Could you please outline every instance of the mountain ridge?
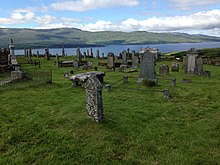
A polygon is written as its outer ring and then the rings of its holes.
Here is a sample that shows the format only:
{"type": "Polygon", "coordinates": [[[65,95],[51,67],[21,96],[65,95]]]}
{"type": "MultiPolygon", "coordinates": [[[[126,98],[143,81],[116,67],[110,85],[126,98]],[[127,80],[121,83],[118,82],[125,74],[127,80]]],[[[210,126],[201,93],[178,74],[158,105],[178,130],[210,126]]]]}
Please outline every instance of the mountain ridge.
{"type": "Polygon", "coordinates": [[[16,48],[32,47],[33,48],[57,47],[61,47],[63,42],[65,47],[90,47],[110,45],[126,45],[131,44],[129,45],[142,44],[154,44],[177,43],[182,43],[211,42],[220,42],[220,37],[208,36],[199,34],[193,35],[185,33],[158,33],[143,31],[124,32],[120,31],[104,31],[94,32],[84,31],[80,29],[74,28],[67,28],[45,29],[18,28],[0,28],[0,47],[7,47],[9,38],[13,37],[16,48]]]}

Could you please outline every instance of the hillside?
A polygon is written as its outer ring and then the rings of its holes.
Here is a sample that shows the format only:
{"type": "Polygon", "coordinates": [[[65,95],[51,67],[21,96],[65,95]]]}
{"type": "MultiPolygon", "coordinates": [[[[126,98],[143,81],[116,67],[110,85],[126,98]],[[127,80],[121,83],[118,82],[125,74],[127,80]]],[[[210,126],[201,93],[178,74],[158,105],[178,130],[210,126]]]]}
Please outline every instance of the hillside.
{"type": "Polygon", "coordinates": [[[220,41],[220,37],[216,37],[201,35],[191,35],[184,33],[155,33],[142,31],[130,32],[131,33],[123,32],[114,32],[110,31],[94,32],[83,31],[79,29],[71,28],[49,29],[26,29],[4,28],[0,28],[0,47],[7,47],[9,38],[13,36],[16,48],[31,47],[41,47],[43,48],[47,46],[50,47],[61,47],[61,44],[64,43],[66,47],[76,47],[81,46],[79,47],[92,46],[100,46],[116,44],[120,45],[121,44],[149,44],[170,43],[180,43],[195,42],[199,42],[220,41]]]}

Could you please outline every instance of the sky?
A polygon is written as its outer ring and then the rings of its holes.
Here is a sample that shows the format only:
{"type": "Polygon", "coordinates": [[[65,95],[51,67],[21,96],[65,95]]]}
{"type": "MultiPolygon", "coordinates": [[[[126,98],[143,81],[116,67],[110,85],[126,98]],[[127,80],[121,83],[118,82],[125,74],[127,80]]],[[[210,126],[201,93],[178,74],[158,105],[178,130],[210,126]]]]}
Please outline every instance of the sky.
{"type": "Polygon", "coordinates": [[[63,28],[76,28],[88,31],[119,31],[130,32],[134,31],[165,32],[177,32],[193,34],[202,34],[220,37],[220,0],[0,0],[1,3],[0,8],[0,28],[27,28],[40,29],[63,28]]]}

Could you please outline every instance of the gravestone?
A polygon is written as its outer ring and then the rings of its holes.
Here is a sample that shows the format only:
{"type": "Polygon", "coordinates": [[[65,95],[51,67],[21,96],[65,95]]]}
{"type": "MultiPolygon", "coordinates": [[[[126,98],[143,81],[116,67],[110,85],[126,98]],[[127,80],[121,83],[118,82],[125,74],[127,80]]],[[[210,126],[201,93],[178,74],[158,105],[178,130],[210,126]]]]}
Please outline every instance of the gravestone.
{"type": "Polygon", "coordinates": [[[155,57],[153,53],[152,53],[148,50],[147,50],[142,54],[141,58],[141,62],[140,67],[141,65],[139,78],[138,80],[139,82],[144,79],[149,80],[150,80],[154,81],[156,76],[155,75],[155,57]]]}
{"type": "Polygon", "coordinates": [[[124,50],[122,53],[122,60],[121,64],[123,65],[127,65],[127,52],[124,50]]]}
{"type": "Polygon", "coordinates": [[[37,51],[37,58],[39,58],[39,54],[40,56],[38,49],[37,51]]]}
{"type": "Polygon", "coordinates": [[[104,53],[102,53],[102,57],[104,60],[104,53]]]}
{"type": "Polygon", "coordinates": [[[74,69],[78,69],[79,67],[79,66],[78,62],[74,60],[73,63],[73,67],[74,69]]]}
{"type": "Polygon", "coordinates": [[[164,64],[162,64],[159,69],[159,74],[162,75],[169,75],[169,66],[164,64]]]}
{"type": "Polygon", "coordinates": [[[170,81],[170,85],[172,86],[176,86],[176,78],[171,78],[170,81]]]}
{"type": "Polygon", "coordinates": [[[89,58],[89,50],[87,50],[87,55],[89,58]]]}
{"type": "Polygon", "coordinates": [[[172,62],[171,69],[171,71],[176,72],[180,71],[179,70],[179,63],[177,62],[172,62]]]}
{"type": "Polygon", "coordinates": [[[185,71],[187,67],[187,62],[188,60],[187,56],[184,56],[183,58],[182,67],[185,71]]]}
{"type": "Polygon", "coordinates": [[[197,58],[197,71],[198,75],[202,75],[203,71],[203,62],[202,58],[197,58]]]}
{"type": "Polygon", "coordinates": [[[28,63],[32,63],[32,58],[31,51],[32,50],[28,49],[28,63]]]}
{"type": "Polygon", "coordinates": [[[163,94],[164,98],[169,99],[170,97],[170,91],[166,89],[164,91],[163,89],[163,94]]]}
{"type": "Polygon", "coordinates": [[[25,47],[24,50],[24,56],[27,57],[27,51],[25,47]]]}
{"type": "Polygon", "coordinates": [[[93,51],[91,47],[90,52],[90,57],[93,58],[93,51]]]}
{"type": "Polygon", "coordinates": [[[147,47],[149,48],[140,48],[139,54],[142,54],[146,51],[150,51],[154,56],[156,61],[157,60],[158,60],[160,56],[161,53],[160,53],[158,48],[151,48],[147,47]]]}
{"type": "Polygon", "coordinates": [[[49,50],[49,48],[45,48],[45,57],[48,61],[50,59],[49,50]]]}
{"type": "Polygon", "coordinates": [[[33,49],[29,48],[29,56],[32,57],[32,50],[33,49]]]}
{"type": "Polygon", "coordinates": [[[12,37],[9,41],[9,45],[10,57],[11,64],[17,64],[17,62],[14,50],[15,48],[12,37]]]}
{"type": "Polygon", "coordinates": [[[202,58],[199,58],[198,55],[198,51],[194,48],[190,48],[192,49],[188,50],[188,53],[186,57],[185,57],[187,60],[187,64],[185,64],[185,73],[191,74],[202,75],[203,73],[203,62],[202,58]]]}
{"type": "Polygon", "coordinates": [[[77,58],[76,60],[80,66],[81,62],[82,64],[82,55],[79,47],[78,49],[77,47],[76,51],[77,57],[75,58],[77,58]]]}
{"type": "Polygon", "coordinates": [[[133,68],[137,69],[139,64],[139,60],[137,55],[135,54],[135,50],[132,50],[132,68],[133,68]]]}
{"type": "Polygon", "coordinates": [[[62,43],[62,57],[65,57],[65,54],[64,43],[62,43]]]}
{"type": "Polygon", "coordinates": [[[115,67],[114,60],[114,53],[110,52],[109,52],[107,58],[107,67],[111,69],[115,67]]]}
{"type": "Polygon", "coordinates": [[[127,58],[131,59],[130,58],[130,48],[127,48],[127,58]]]}
{"type": "Polygon", "coordinates": [[[102,90],[102,85],[98,79],[95,74],[90,74],[90,75],[84,86],[86,91],[86,112],[87,116],[91,118],[97,122],[98,123],[103,122],[104,118],[103,109],[102,90]]]}
{"type": "Polygon", "coordinates": [[[96,57],[97,59],[101,58],[99,56],[99,50],[97,48],[96,57]]]}
{"type": "Polygon", "coordinates": [[[83,52],[84,60],[85,62],[86,60],[86,52],[83,52]]]}

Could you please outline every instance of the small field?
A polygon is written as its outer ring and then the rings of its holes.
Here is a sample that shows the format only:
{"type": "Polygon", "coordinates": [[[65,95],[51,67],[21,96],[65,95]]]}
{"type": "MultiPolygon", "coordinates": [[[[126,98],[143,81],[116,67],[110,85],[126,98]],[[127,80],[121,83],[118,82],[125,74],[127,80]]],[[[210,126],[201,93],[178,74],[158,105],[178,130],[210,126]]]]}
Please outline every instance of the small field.
{"type": "MultiPolygon", "coordinates": [[[[86,102],[85,89],[80,86],[73,87],[68,79],[64,78],[63,74],[65,71],[69,72],[73,68],[55,68],[55,57],[48,61],[40,57],[41,64],[41,68],[30,64],[22,64],[21,68],[29,73],[33,73],[45,71],[52,71],[53,79],[53,84],[27,82],[23,81],[14,83],[9,86],[0,86],[0,164],[96,164],[202,164],[219,164],[220,160],[220,66],[204,65],[204,70],[211,70],[211,78],[201,77],[193,75],[186,75],[181,67],[179,72],[170,72],[169,76],[158,76],[159,66],[164,63],[171,66],[171,62],[157,62],[157,76],[159,79],[159,85],[154,87],[145,87],[136,83],[140,71],[132,73],[112,72],[107,71],[105,67],[98,66],[97,59],[91,59],[94,65],[98,67],[98,71],[105,71],[104,84],[113,83],[119,80],[124,76],[135,77],[133,78],[128,78],[128,83],[120,82],[112,86],[110,93],[103,90],[103,100],[105,120],[102,124],[97,124],[86,116],[86,102]],[[170,99],[164,99],[162,92],[153,92],[163,90],[168,88],[171,93],[170,99]],[[177,87],[171,87],[168,78],[177,78],[177,87]],[[182,79],[190,79],[193,83],[183,83],[182,79]]],[[[19,56],[18,61],[24,61],[24,57],[19,56]]],[[[86,72],[80,69],[74,73],[86,72]]],[[[75,57],[68,57],[68,61],[75,57]]]]}

